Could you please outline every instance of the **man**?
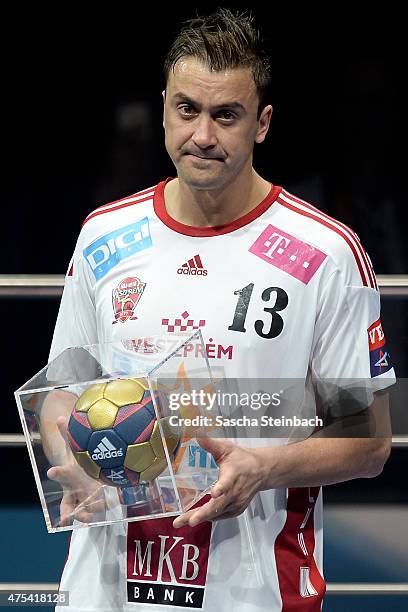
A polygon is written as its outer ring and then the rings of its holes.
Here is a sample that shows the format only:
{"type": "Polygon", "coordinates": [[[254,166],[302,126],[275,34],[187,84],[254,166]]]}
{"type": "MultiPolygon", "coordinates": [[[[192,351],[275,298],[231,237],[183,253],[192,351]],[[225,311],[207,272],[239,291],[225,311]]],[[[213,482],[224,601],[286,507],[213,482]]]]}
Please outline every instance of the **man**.
{"type": "MultiPolygon", "coordinates": [[[[51,359],[67,347],[132,338],[146,338],[180,331],[183,322],[200,321],[210,360],[221,366],[228,377],[305,379],[310,371],[316,380],[347,378],[375,379],[375,390],[381,391],[394,381],[392,367],[374,358],[384,341],[381,329],[379,295],[371,264],[356,235],[350,229],[260,176],[252,167],[253,147],[265,141],[273,110],[264,98],[271,72],[250,18],[219,9],[213,16],[191,20],[174,41],[165,63],[164,122],[166,148],[177,170],[177,177],[96,210],[86,218],[69,269],[51,351],[51,359]],[[112,294],[125,280],[142,288],[133,318],[118,322],[112,294]]],[[[322,573],[322,485],[379,474],[390,451],[390,435],[380,438],[309,438],[291,445],[248,448],[223,440],[201,441],[220,466],[220,477],[207,503],[176,518],[76,530],[72,540],[60,588],[70,592],[70,610],[162,610],[188,609],[256,611],[261,610],[320,610],[325,588],[322,573]],[[161,546],[159,557],[148,556],[155,545],[161,546]]],[[[63,483],[65,492],[61,513],[65,525],[78,500],[70,493],[73,465],[47,409],[43,416],[44,436],[52,439],[46,452],[55,466],[47,474],[63,483]]],[[[383,431],[389,431],[387,395],[376,393],[371,409],[383,431]]],[[[72,396],[59,392],[67,415],[72,407],[72,396]]],[[[64,433],[63,419],[59,419],[60,432],[64,433]]]]}

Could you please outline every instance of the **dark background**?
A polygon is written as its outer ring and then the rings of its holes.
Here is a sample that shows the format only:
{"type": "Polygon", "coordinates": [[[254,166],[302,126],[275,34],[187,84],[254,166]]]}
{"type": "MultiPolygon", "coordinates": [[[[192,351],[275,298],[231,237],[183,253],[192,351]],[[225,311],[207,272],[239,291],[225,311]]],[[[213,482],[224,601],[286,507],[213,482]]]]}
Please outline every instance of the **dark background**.
{"type": "MultiPolygon", "coordinates": [[[[161,92],[163,88],[162,63],[169,44],[183,20],[198,12],[210,12],[215,5],[174,5],[137,9],[131,3],[92,11],[67,4],[45,10],[37,7],[3,15],[2,123],[3,177],[2,184],[2,274],[62,274],[66,271],[83,218],[95,207],[152,185],[175,172],[164,148],[161,92]]],[[[273,4],[250,4],[262,29],[272,62],[272,87],[270,101],[275,106],[271,130],[265,143],[255,148],[255,168],[266,178],[313,202],[357,231],[373,261],[376,272],[384,275],[408,272],[405,228],[406,180],[406,61],[401,16],[390,7],[358,16],[354,7],[336,6],[330,12],[293,9],[282,15],[273,4]]],[[[58,299],[0,299],[0,313],[4,330],[3,371],[8,387],[0,432],[21,432],[12,392],[45,364],[58,306],[58,299]]],[[[395,449],[383,475],[373,484],[366,480],[327,488],[326,498],[337,500],[408,502],[399,482],[408,451],[395,449]]],[[[405,330],[406,304],[402,298],[385,298],[383,321],[400,376],[404,376],[407,339],[405,330]]],[[[13,479],[5,494],[4,502],[38,502],[25,449],[2,449],[1,453],[12,465],[21,464],[21,480],[13,479]]]]}
{"type": "MultiPolygon", "coordinates": [[[[164,149],[161,116],[162,64],[167,48],[183,20],[204,8],[202,4],[180,8],[169,2],[169,6],[135,9],[129,4],[104,12],[100,7],[92,13],[62,5],[57,13],[37,7],[3,21],[3,32],[10,39],[3,57],[3,124],[2,135],[5,172],[3,187],[3,220],[9,231],[2,231],[8,258],[3,258],[4,273],[61,273],[66,269],[82,219],[96,206],[152,185],[175,172],[164,149]],[[131,104],[138,115],[126,129],[124,117],[131,104]]],[[[358,232],[374,262],[377,273],[400,273],[406,271],[407,252],[401,220],[406,198],[405,170],[406,52],[398,14],[371,11],[359,17],[344,5],[331,13],[295,10],[282,14],[270,3],[250,4],[264,33],[266,46],[271,56],[273,80],[270,99],[275,109],[268,141],[256,148],[255,166],[266,178],[313,199],[322,208],[349,224],[358,232]]],[[[205,13],[214,5],[205,4],[205,13]]]]}

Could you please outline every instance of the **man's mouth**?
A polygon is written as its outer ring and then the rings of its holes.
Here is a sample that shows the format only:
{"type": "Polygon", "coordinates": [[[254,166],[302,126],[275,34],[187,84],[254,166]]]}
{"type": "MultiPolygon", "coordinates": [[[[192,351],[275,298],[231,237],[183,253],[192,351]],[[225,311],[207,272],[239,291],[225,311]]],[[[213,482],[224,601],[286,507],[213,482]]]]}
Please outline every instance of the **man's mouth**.
{"type": "Polygon", "coordinates": [[[195,157],[199,159],[206,160],[223,161],[221,158],[217,157],[206,157],[191,153],[188,152],[184,154],[187,155],[195,157]]]}

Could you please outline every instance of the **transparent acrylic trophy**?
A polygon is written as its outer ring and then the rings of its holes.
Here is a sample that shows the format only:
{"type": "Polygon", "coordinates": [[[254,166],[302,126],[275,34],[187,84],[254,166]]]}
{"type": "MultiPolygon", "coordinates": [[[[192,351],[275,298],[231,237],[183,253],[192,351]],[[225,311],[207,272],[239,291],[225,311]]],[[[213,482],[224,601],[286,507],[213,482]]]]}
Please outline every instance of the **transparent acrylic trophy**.
{"type": "MultiPolygon", "coordinates": [[[[67,349],[19,389],[15,395],[47,527],[49,533],[76,528],[175,515],[188,510],[202,498],[218,477],[218,468],[212,456],[199,445],[200,438],[214,432],[215,424],[207,425],[205,417],[207,407],[200,392],[211,391],[213,382],[200,330],[193,334],[130,340],[67,349]]],[[[217,407],[212,406],[212,415],[216,415],[217,407]]]]}

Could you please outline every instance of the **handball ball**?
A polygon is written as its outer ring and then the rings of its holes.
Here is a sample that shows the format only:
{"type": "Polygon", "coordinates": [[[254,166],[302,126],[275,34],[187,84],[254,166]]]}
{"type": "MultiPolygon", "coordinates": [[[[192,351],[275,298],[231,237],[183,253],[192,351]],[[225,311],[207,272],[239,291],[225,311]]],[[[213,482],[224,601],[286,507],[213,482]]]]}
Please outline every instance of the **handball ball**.
{"type": "MultiPolygon", "coordinates": [[[[67,433],[70,446],[77,461],[88,475],[107,484],[122,487],[136,485],[140,482],[150,482],[165,470],[167,463],[150,391],[144,379],[123,379],[91,385],[78,399],[69,420],[67,433]]],[[[180,433],[169,425],[168,417],[163,417],[160,421],[171,460],[175,457],[180,443],[180,433]]]]}

